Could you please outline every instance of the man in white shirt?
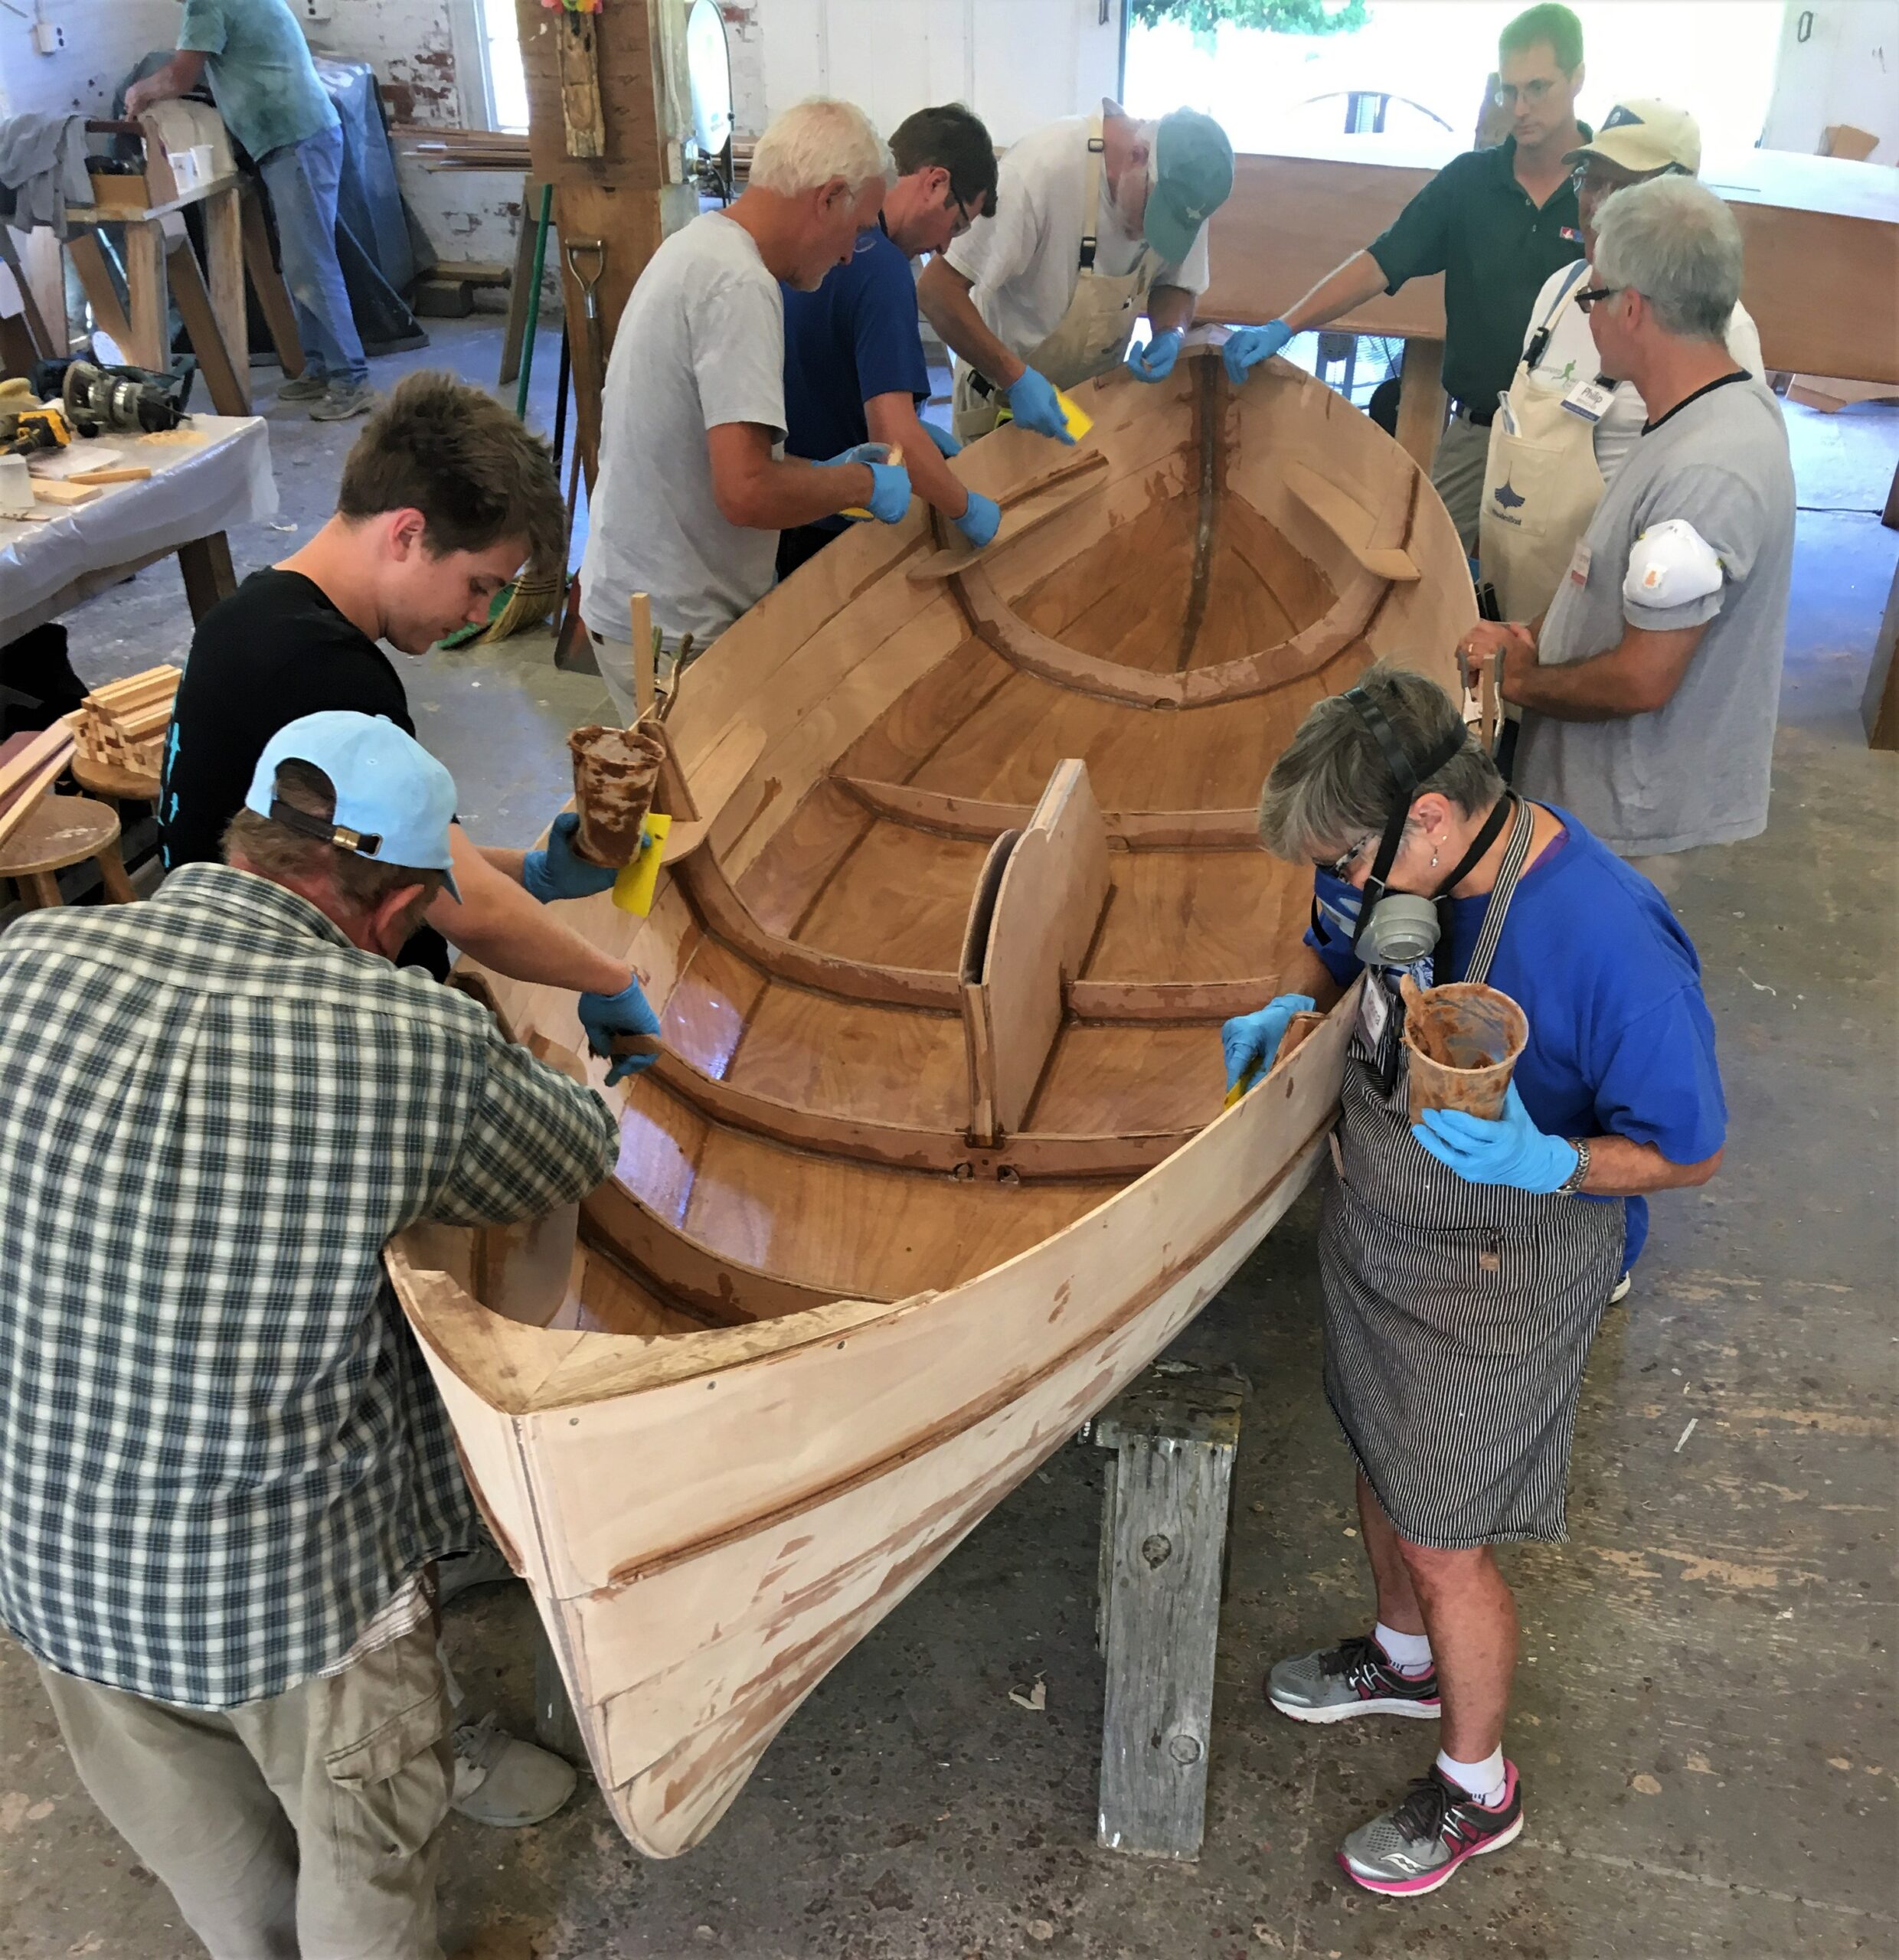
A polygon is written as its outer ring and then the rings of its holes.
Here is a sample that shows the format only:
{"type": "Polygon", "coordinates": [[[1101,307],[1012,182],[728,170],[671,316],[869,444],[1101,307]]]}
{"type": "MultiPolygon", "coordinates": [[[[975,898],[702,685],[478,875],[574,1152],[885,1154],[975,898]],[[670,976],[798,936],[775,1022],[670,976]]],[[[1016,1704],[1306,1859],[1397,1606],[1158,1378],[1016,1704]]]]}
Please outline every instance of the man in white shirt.
{"type": "MultiPolygon", "coordinates": [[[[1605,378],[1587,314],[1576,297],[1593,287],[1598,213],[1613,192],[1659,176],[1697,174],[1701,152],[1698,128],[1691,115],[1656,100],[1618,102],[1593,139],[1564,158],[1574,167],[1585,258],[1552,273],[1538,295],[1525,335],[1524,356],[1491,432],[1480,520],[1481,578],[1494,589],[1501,617],[1528,621],[1544,612],[1600,498],[1639,439],[1648,410],[1633,381],[1605,378]],[[1587,392],[1600,381],[1603,397],[1587,392]]],[[[1757,333],[1747,309],[1737,301],[1727,325],[1724,343],[1736,365],[1761,379],[1763,368],[1757,333]]]]}
{"type": "Polygon", "coordinates": [[[1062,119],[1022,139],[1004,156],[995,210],[928,265],[918,285],[923,311],[959,359],[953,428],[963,441],[992,429],[1005,407],[1021,426],[1068,442],[1055,391],[1106,371],[1125,357],[1139,379],[1159,382],[1171,371],[1198,295],[1210,283],[1204,224],[1232,190],[1232,147],[1217,122],[1185,108],[1155,121],[1138,121],[1105,100],[1099,116],[1062,119]],[[1130,355],[1132,331],[1144,313],[1153,328],[1152,340],[1130,355]]]}
{"type": "Polygon", "coordinates": [[[704,214],[662,243],[637,281],[617,328],[602,399],[599,472],[582,571],[582,609],[603,681],[623,719],[635,711],[629,603],[636,591],[649,595],[654,623],[674,655],[687,635],[701,650],[772,587],[778,532],[856,506],[887,524],[900,521],[910,505],[910,480],[882,445],[866,443],[822,464],[784,455],[783,281],[806,292],[852,256],[859,230],[874,223],[894,169],[884,144],[862,112],[848,103],[821,99],[800,103],[776,119],[757,143],[746,191],[729,208],[704,214]]]}

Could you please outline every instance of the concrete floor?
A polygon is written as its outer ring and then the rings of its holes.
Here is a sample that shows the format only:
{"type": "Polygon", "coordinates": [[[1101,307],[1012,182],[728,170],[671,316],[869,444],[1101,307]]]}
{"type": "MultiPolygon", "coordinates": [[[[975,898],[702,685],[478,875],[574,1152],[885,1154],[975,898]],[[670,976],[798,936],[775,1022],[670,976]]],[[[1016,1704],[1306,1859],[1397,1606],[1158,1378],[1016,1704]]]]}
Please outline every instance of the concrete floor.
{"type": "MultiPolygon", "coordinates": [[[[1258,1686],[1270,1661],[1368,1622],[1346,1458],[1320,1398],[1312,1207],[1305,1201],[1180,1344],[1185,1354],[1238,1366],[1253,1384],[1240,1442],[1204,1854],[1197,1866],[1155,1865],[1104,1853],[1093,1841],[1101,1680],[1091,1629],[1101,1465],[1090,1446],[1064,1449],[835,1671],[797,1714],[711,1841],[674,1864],[643,1862],[617,1837],[590,1785],[548,1825],[513,1834],[452,1821],[443,1886],[446,1943],[494,1960],[664,1959],[715,1952],[766,1960],[930,1960],[1043,1954],[1092,1960],[1506,1953],[1561,1960],[1892,1954],[1899,1946],[1894,1854],[1894,1476],[1895,760],[1865,750],[1856,703],[1899,542],[1875,518],[1899,448],[1899,413],[1861,409],[1832,420],[1791,409],[1803,510],[1770,832],[1693,869],[1676,900],[1704,957],[1734,1118],[1726,1167],[1707,1190],[1663,1198],[1629,1306],[1610,1314],[1589,1369],[1575,1453],[1569,1545],[1511,1553],[1525,1642],[1508,1746],[1524,1776],[1528,1826],[1520,1844],[1421,1902],[1381,1902],[1340,1884],[1332,1847],[1429,1761],[1431,1736],[1399,1723],[1310,1731],[1273,1715],[1258,1686]],[[1041,1676],[1048,1709],[1030,1713],[1008,1696],[1041,1676]]],[[[78,1790],[27,1664],[0,1642],[0,1952],[11,1960],[196,1955],[168,1900],[78,1790]]],[[[541,641],[429,660],[408,670],[424,733],[459,775],[472,828],[489,841],[524,841],[562,792],[564,729],[601,704],[597,682],[553,673],[541,641]]],[[[71,616],[75,665],[95,681],[185,649],[189,631],[175,583],[159,567],[71,616]]],[[[525,1729],[531,1694],[525,1596],[508,1587],[453,1610],[449,1645],[470,1694],[525,1729]]],[[[285,511],[299,536],[324,514],[350,433],[271,414],[285,511]]],[[[494,329],[475,322],[437,327],[434,359],[492,374],[494,329]]],[[[282,554],[292,534],[255,528],[232,539],[240,571],[282,554]]]]}

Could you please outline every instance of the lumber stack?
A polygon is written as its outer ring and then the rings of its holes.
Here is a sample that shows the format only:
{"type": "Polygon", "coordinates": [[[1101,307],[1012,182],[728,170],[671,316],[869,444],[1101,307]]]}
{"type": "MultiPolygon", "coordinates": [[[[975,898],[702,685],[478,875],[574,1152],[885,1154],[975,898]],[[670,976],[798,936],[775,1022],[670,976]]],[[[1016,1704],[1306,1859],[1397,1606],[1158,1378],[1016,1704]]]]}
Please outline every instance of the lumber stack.
{"type": "Polygon", "coordinates": [[[90,760],[155,778],[161,771],[164,742],[180,677],[180,668],[166,663],[89,693],[77,718],[77,741],[80,752],[90,760]]]}
{"type": "Polygon", "coordinates": [[[14,737],[0,749],[0,845],[4,845],[38,807],[42,797],[70,763],[75,745],[74,717],[64,717],[45,730],[14,737]]]}

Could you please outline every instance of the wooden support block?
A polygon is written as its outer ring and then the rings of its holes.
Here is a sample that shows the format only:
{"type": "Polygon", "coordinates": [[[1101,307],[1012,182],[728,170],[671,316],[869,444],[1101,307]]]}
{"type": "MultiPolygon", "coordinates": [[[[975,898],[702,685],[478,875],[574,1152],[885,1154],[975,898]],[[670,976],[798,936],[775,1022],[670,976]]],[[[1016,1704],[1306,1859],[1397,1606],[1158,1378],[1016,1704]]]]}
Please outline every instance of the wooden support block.
{"type": "Polygon", "coordinates": [[[1197,1859],[1203,1837],[1217,1642],[1233,1464],[1245,1386],[1237,1377],[1178,1370],[1165,1363],[1142,1376],[1094,1422],[1094,1441],[1115,1452],[1105,1491],[1101,1559],[1100,1634],[1106,1671],[1097,1838],[1104,1847],[1180,1860],[1197,1859]]]}
{"type": "Polygon", "coordinates": [[[65,479],[34,478],[32,481],[33,493],[37,501],[62,506],[77,506],[90,503],[103,494],[100,489],[65,479]]]}
{"type": "Polygon", "coordinates": [[[273,259],[268,231],[257,190],[247,181],[240,192],[240,224],[244,269],[258,299],[285,378],[293,378],[303,372],[304,357],[293,307],[288,291],[273,259]]]}
{"type": "Polygon", "coordinates": [[[1404,342],[1396,436],[1399,443],[1426,472],[1430,471],[1446,422],[1446,400],[1441,377],[1444,343],[1440,339],[1413,338],[1404,342]]]}
{"type": "Polygon", "coordinates": [[[232,351],[227,345],[188,233],[182,233],[168,250],[166,260],[172,292],[217,411],[232,417],[249,414],[250,407],[247,387],[240,377],[232,351]]]}

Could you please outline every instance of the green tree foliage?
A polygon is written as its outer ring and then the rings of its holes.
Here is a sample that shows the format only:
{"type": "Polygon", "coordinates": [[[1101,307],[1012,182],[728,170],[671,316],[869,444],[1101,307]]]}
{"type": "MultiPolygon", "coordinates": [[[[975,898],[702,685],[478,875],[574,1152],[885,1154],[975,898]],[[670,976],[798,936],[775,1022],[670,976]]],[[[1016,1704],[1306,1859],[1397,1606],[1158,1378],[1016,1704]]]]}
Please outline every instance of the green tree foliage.
{"type": "Polygon", "coordinates": [[[1181,23],[1201,38],[1212,35],[1221,24],[1287,34],[1316,35],[1355,31],[1367,23],[1366,0],[1132,0],[1132,18],[1145,27],[1181,23]]]}

